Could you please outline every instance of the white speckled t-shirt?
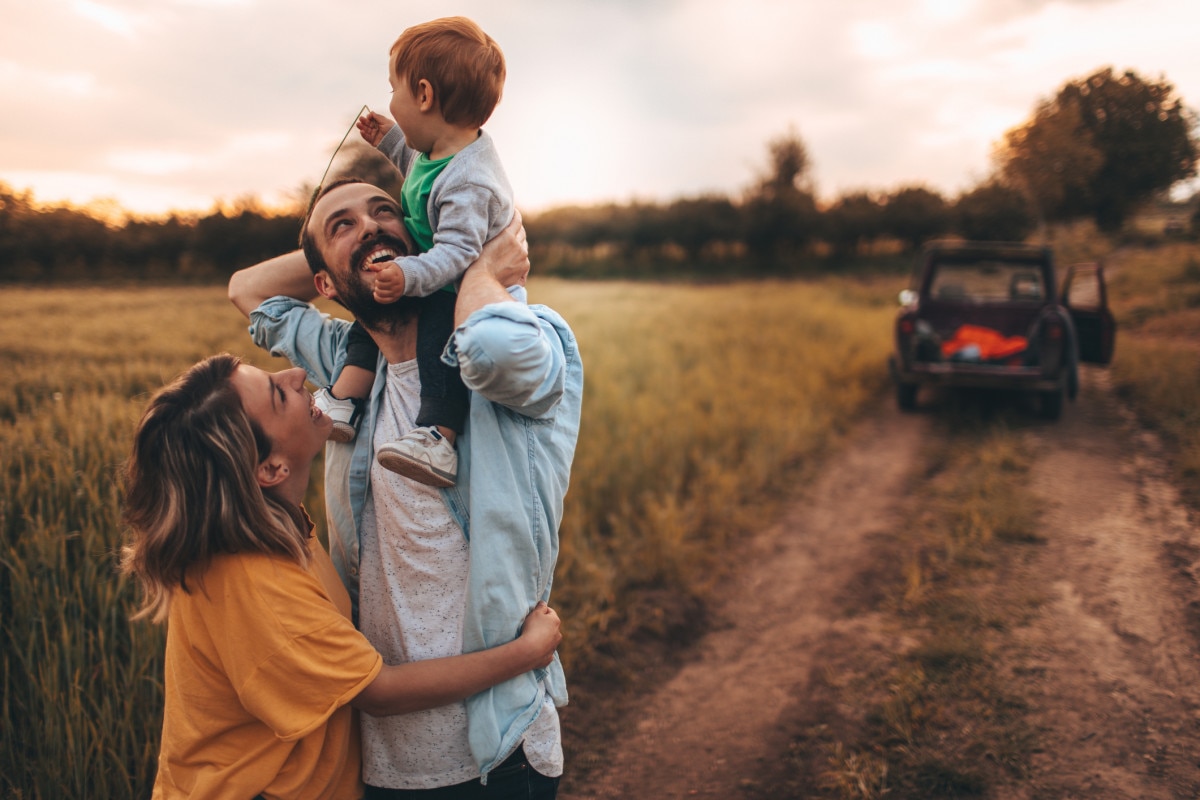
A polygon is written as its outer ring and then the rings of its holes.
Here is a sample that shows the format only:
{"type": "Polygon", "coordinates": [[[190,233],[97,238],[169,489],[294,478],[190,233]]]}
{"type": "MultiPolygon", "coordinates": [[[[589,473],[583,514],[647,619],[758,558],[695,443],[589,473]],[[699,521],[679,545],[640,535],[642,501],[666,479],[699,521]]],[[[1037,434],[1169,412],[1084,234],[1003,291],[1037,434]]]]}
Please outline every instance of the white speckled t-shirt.
{"type": "MultiPolygon", "coordinates": [[[[371,468],[372,501],[365,506],[362,519],[359,614],[360,629],[389,665],[462,653],[462,632],[469,568],[467,542],[438,489],[406,479],[374,463],[371,468]]],[[[469,750],[465,703],[459,702],[429,710],[381,718],[362,714],[364,781],[370,785],[398,789],[424,789],[448,786],[478,778],[479,770],[469,750]]],[[[419,378],[416,360],[388,365],[386,395],[374,432],[376,446],[396,439],[413,428],[419,407],[419,378]]],[[[551,776],[562,774],[562,757],[557,712],[549,701],[526,735],[526,754],[535,770],[551,776]]]]}

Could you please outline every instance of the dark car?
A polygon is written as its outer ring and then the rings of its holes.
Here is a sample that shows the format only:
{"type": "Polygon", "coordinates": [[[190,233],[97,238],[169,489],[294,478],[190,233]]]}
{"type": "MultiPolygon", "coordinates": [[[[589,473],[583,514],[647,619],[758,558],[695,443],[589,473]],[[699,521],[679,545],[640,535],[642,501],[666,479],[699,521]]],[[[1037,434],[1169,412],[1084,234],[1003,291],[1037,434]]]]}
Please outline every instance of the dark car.
{"type": "Polygon", "coordinates": [[[1014,243],[933,242],[922,251],[913,287],[901,293],[902,306],[895,321],[895,350],[889,362],[899,406],[906,411],[916,408],[920,386],[978,387],[1034,392],[1042,417],[1055,420],[1061,415],[1064,397],[1073,399],[1077,391],[1079,361],[1106,365],[1112,360],[1116,325],[1108,306],[1102,268],[1098,263],[1070,266],[1060,294],[1057,288],[1051,248],[1014,243]]]}

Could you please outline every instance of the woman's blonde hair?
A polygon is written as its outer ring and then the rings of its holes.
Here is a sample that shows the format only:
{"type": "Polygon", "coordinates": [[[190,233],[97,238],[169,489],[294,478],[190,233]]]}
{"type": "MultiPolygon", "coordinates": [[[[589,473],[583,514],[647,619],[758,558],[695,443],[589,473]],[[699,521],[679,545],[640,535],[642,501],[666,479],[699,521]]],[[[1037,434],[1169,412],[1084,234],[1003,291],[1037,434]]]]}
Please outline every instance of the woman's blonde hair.
{"type": "Polygon", "coordinates": [[[131,455],[124,468],[125,503],[123,519],[131,534],[121,553],[121,570],[136,577],[143,591],[143,604],[133,618],[165,619],[174,589],[189,591],[188,578],[202,582],[202,573],[214,556],[227,553],[256,552],[280,554],[303,564],[308,560],[306,516],[296,507],[263,490],[256,480],[256,468],[272,452],[272,445],[260,426],[248,416],[231,378],[241,359],[222,353],[196,364],[153,396],[136,430],[131,455]]]}

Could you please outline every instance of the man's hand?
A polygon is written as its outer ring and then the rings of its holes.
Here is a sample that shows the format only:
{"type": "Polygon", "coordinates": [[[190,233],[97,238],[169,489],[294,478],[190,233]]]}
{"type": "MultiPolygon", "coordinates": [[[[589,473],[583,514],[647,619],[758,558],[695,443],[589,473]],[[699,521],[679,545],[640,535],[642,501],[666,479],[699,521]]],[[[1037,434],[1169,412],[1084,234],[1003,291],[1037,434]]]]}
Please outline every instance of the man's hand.
{"type": "Polygon", "coordinates": [[[404,295],[405,283],[404,274],[397,262],[391,260],[377,272],[373,289],[373,296],[377,302],[385,304],[395,303],[404,295]]]}
{"type": "Polygon", "coordinates": [[[376,147],[389,130],[395,126],[395,122],[387,116],[371,111],[357,119],[356,126],[365,141],[372,146],[376,147]]]}
{"type": "Polygon", "coordinates": [[[506,290],[506,286],[525,285],[530,266],[526,236],[519,212],[515,212],[512,222],[500,233],[485,245],[478,259],[466,270],[460,283],[455,309],[455,325],[462,325],[473,312],[489,304],[516,301],[506,290]]]}
{"type": "Polygon", "coordinates": [[[554,652],[562,640],[561,629],[561,621],[555,611],[543,602],[539,602],[525,619],[520,637],[521,641],[528,645],[531,656],[534,660],[535,668],[546,668],[552,661],[554,652]]]}
{"type": "Polygon", "coordinates": [[[478,260],[469,269],[487,270],[503,286],[525,285],[530,268],[527,238],[519,210],[515,211],[513,219],[508,226],[485,245],[478,260]]]}

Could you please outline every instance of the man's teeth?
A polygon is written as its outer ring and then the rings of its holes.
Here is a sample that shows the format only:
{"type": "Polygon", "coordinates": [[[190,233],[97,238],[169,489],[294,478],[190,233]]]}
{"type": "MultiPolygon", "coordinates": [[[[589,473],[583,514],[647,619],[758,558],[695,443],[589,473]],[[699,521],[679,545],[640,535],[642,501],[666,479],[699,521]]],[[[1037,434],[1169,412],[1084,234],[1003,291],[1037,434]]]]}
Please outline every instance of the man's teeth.
{"type": "Polygon", "coordinates": [[[399,256],[393,248],[383,248],[373,251],[366,255],[361,263],[361,269],[368,271],[375,272],[374,267],[395,259],[399,256]]]}

